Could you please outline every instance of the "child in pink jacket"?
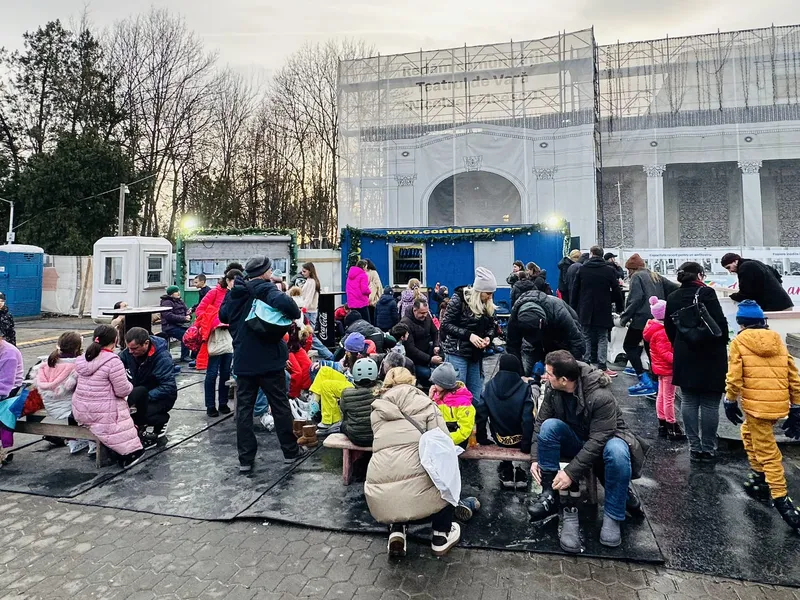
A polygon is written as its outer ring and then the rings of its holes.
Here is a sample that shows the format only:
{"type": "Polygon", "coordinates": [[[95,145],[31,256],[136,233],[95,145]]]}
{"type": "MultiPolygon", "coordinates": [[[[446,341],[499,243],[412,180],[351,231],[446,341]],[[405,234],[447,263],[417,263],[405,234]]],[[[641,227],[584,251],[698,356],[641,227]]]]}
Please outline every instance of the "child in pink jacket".
{"type": "Polygon", "coordinates": [[[136,426],[131,418],[126,397],[133,389],[121,360],[114,352],[117,339],[117,329],[107,325],[100,325],[94,330],[93,340],[83,356],[78,357],[75,367],[78,377],[77,386],[72,398],[73,416],[77,422],[88,427],[100,442],[120,455],[119,464],[124,468],[130,468],[142,459],[144,451],[136,426]]]}
{"type": "Polygon", "coordinates": [[[357,310],[367,322],[371,321],[368,308],[370,295],[369,278],[366,272],[366,261],[360,260],[357,264],[349,269],[347,277],[346,288],[346,293],[347,305],[353,310],[357,310]]]}

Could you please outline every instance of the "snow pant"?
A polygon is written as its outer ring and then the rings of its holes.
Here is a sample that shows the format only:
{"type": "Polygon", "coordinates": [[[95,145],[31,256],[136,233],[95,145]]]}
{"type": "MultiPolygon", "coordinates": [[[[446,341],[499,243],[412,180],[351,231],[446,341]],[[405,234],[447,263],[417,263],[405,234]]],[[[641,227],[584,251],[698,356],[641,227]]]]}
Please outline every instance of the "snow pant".
{"type": "Polygon", "coordinates": [[[779,498],[787,495],[787,489],[781,453],[776,442],[773,428],[776,421],[756,418],[746,413],[745,419],[741,426],[741,433],[743,442],[752,470],[759,473],[763,473],[769,486],[772,498],[779,498]]]}
{"type": "Polygon", "coordinates": [[[309,390],[320,397],[321,415],[321,424],[330,425],[341,421],[341,412],[339,407],[339,403],[343,390],[354,387],[343,374],[329,367],[324,366],[319,369],[309,390]]]}

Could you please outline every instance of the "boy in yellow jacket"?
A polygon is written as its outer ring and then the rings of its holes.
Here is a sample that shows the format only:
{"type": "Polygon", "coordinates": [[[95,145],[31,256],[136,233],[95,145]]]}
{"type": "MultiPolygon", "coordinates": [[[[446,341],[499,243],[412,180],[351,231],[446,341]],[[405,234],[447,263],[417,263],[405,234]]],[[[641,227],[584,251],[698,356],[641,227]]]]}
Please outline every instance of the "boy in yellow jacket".
{"type": "Polygon", "coordinates": [[[779,333],[768,329],[764,313],[758,304],[750,299],[739,304],[736,319],[742,329],[731,343],[724,405],[727,418],[735,425],[741,424],[741,433],[752,471],[744,487],[748,495],[769,505],[774,504],[786,523],[795,530],[800,530],[800,512],[796,509],[788,495],[781,454],[776,442],[773,430],[774,424],[783,417],[789,416],[783,427],[789,437],[800,438],[800,374],[779,333]],[[738,403],[741,396],[744,419],[738,403]]]}

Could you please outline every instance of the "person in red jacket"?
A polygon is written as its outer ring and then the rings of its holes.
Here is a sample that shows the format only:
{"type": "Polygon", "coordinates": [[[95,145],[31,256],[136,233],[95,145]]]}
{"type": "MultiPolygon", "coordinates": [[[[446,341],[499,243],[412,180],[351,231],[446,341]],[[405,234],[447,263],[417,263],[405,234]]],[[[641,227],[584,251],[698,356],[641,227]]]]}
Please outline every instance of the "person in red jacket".
{"type": "Polygon", "coordinates": [[[672,382],[673,366],[673,348],[664,328],[664,320],[666,308],[666,302],[653,295],[649,300],[653,319],[648,321],[643,332],[643,339],[650,345],[651,371],[658,376],[659,383],[656,407],[659,424],[658,433],[659,437],[667,437],[674,442],[686,439],[675,417],[674,401],[675,397],[675,387],[672,382]]]}
{"type": "Polygon", "coordinates": [[[299,328],[296,323],[293,323],[287,336],[287,343],[289,351],[289,359],[287,365],[287,370],[290,376],[289,383],[289,398],[299,398],[302,391],[307,391],[310,387],[312,382],[310,372],[312,364],[305,347],[304,347],[309,340],[310,327],[299,328]]]}
{"type": "Polygon", "coordinates": [[[371,290],[369,284],[369,278],[366,271],[367,262],[364,260],[359,260],[356,265],[350,268],[347,275],[346,290],[347,304],[351,310],[357,310],[367,322],[371,322],[369,311],[369,307],[371,290]]]}

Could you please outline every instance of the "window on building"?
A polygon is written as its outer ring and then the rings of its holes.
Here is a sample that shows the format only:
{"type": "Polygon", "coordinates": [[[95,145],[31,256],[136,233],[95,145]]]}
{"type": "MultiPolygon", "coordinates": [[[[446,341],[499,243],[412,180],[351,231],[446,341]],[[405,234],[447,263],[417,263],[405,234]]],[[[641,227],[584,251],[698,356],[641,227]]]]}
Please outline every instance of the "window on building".
{"type": "Polygon", "coordinates": [[[166,254],[147,254],[146,286],[151,287],[156,287],[167,284],[166,280],[165,267],[167,258],[166,254]]]}
{"type": "Polygon", "coordinates": [[[106,256],[104,262],[104,285],[115,286],[121,286],[123,283],[123,267],[124,261],[122,256],[106,256]]]}
{"type": "Polygon", "coordinates": [[[506,278],[511,271],[514,260],[514,241],[495,241],[493,242],[474,242],[474,253],[475,267],[481,266],[490,270],[495,276],[499,287],[507,287],[506,278]]]}

